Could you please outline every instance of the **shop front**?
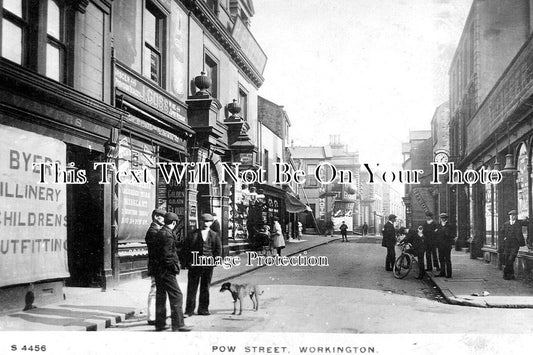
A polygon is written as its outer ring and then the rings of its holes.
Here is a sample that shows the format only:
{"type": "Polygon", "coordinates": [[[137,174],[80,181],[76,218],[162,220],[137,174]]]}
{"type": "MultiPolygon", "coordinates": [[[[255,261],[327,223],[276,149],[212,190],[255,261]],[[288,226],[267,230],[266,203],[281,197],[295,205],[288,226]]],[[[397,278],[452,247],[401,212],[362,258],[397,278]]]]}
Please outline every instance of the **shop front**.
{"type": "Polygon", "coordinates": [[[116,177],[112,177],[113,197],[115,233],[114,256],[116,264],[115,277],[120,280],[145,276],[147,271],[147,258],[148,254],[145,241],[146,232],[151,222],[151,213],[156,208],[176,213],[180,219],[175,232],[179,238],[184,238],[189,223],[187,211],[188,175],[179,180],[177,175],[170,177],[161,173],[161,169],[171,170],[169,163],[184,163],[188,161],[187,142],[194,132],[186,123],[186,105],[182,103],[148,80],[117,62],[115,68],[116,105],[127,112],[122,123],[117,143],[114,163],[118,171],[147,171],[140,184],[136,181],[124,182],[117,181],[116,177]]]}
{"type": "Polygon", "coordinates": [[[110,280],[112,265],[110,249],[110,206],[105,202],[111,199],[110,191],[104,187],[94,175],[93,163],[106,162],[109,145],[119,126],[122,112],[99,101],[91,98],[53,80],[48,79],[0,58],[0,75],[3,79],[0,83],[0,162],[0,248],[2,257],[0,263],[0,312],[12,309],[21,309],[27,306],[25,301],[32,300],[39,305],[60,300],[63,296],[62,288],[64,284],[87,287],[93,286],[105,288],[110,280]],[[87,172],[87,181],[81,184],[73,178],[80,169],[87,172]],[[58,164],[46,165],[41,177],[40,167],[34,167],[33,163],[58,164]],[[46,183],[38,183],[42,177],[46,183]]]}

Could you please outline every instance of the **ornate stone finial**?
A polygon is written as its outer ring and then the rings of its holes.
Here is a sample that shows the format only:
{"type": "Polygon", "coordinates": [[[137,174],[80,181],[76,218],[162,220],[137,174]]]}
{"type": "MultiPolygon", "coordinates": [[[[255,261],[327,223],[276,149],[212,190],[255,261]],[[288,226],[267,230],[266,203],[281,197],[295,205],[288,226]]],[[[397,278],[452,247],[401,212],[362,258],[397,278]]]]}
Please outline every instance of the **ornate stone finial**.
{"type": "Polygon", "coordinates": [[[241,112],[241,108],[239,104],[236,99],[233,99],[233,102],[228,104],[228,111],[232,114],[230,118],[234,119],[241,118],[237,115],[241,112]]]}
{"type": "Polygon", "coordinates": [[[194,80],[195,85],[199,90],[201,94],[209,95],[210,94],[208,90],[211,86],[212,83],[210,78],[207,76],[205,71],[201,71],[201,75],[195,77],[194,80]]]}

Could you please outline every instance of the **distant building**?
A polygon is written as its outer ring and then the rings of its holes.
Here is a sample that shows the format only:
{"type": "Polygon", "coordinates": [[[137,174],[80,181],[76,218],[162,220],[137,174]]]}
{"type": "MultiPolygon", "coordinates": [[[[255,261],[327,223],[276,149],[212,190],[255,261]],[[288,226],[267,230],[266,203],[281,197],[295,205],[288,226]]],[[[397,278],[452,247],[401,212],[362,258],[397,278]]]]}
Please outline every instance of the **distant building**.
{"type": "Polygon", "coordinates": [[[404,199],[405,209],[406,227],[413,227],[424,223],[426,212],[434,212],[434,185],[429,184],[432,178],[430,161],[433,162],[433,142],[430,129],[420,131],[410,131],[409,142],[402,144],[402,153],[404,157],[403,170],[421,170],[424,172],[420,177],[420,184],[405,184],[405,194],[404,199]]]}

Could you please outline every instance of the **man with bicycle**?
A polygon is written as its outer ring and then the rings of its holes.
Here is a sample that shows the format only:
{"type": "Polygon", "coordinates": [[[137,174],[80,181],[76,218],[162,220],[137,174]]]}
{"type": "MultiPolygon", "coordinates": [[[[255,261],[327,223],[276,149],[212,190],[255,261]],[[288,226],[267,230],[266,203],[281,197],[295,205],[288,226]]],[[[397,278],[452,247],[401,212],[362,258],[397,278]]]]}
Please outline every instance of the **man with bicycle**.
{"type": "Polygon", "coordinates": [[[412,247],[408,252],[417,257],[419,270],[419,276],[415,279],[423,279],[425,271],[424,264],[424,254],[426,249],[423,237],[422,226],[419,226],[417,231],[413,229],[401,227],[399,233],[405,235],[400,244],[405,244],[409,243],[412,247]]]}

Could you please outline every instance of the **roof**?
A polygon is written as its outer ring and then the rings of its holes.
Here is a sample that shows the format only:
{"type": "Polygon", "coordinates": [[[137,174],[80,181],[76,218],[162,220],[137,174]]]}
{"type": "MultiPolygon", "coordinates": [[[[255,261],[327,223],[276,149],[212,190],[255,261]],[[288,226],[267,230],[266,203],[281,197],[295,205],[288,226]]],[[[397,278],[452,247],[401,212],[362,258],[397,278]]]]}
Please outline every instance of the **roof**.
{"type": "Polygon", "coordinates": [[[409,139],[410,141],[415,140],[427,140],[425,139],[431,138],[431,130],[419,130],[415,131],[410,131],[409,135],[409,139]]]}
{"type": "Polygon", "coordinates": [[[299,146],[295,147],[289,147],[291,154],[292,158],[297,159],[324,159],[326,156],[324,149],[324,147],[310,146],[306,147],[299,146]]]}

